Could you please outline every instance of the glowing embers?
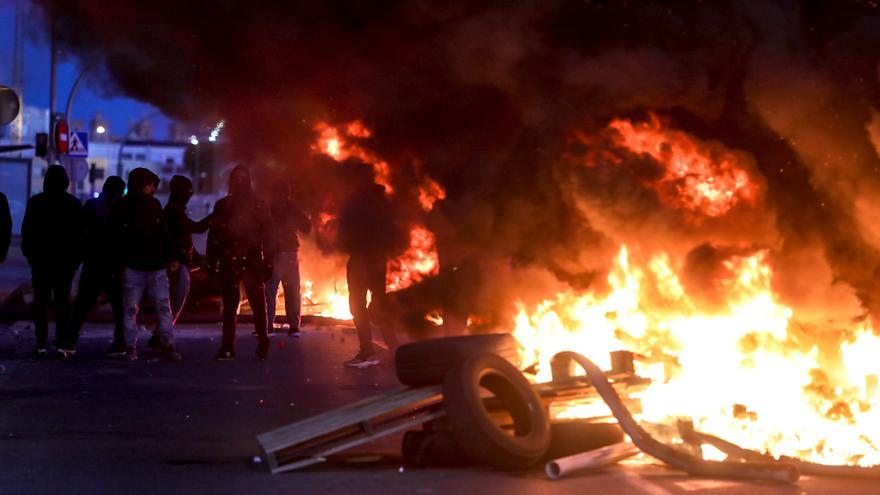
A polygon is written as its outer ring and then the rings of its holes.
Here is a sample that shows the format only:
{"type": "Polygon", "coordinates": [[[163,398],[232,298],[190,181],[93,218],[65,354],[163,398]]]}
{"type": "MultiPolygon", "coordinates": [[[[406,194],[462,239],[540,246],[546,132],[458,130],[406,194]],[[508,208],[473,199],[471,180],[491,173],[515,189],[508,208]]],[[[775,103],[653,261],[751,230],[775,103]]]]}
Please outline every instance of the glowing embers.
{"type": "Polygon", "coordinates": [[[615,144],[634,153],[649,156],[663,167],[663,175],[652,184],[662,201],[671,206],[711,217],[723,216],[740,202],[754,202],[758,192],[758,187],[742,164],[742,158],[719,143],[703,142],[681,131],[664,128],[656,117],[652,115],[649,121],[636,123],[623,119],[615,119],[608,126],[616,132],[615,144]]]}
{"type": "MultiPolygon", "coordinates": [[[[851,336],[835,354],[840,331],[809,330],[796,320],[792,309],[781,303],[773,288],[773,271],[767,251],[727,255],[713,281],[725,302],[706,310],[692,285],[683,282],[681,266],[662,252],[633,258],[624,246],[609,271],[605,294],[567,291],[533,306],[521,305],[514,326],[525,362],[538,362],[539,380],[549,379],[549,359],[560,350],[575,350],[607,368],[609,351],[628,349],[638,354],[637,373],[651,378],[655,383],[640,395],[644,420],[669,422],[681,417],[692,418],[697,428],[720,436],[748,448],[825,463],[870,465],[880,462],[880,402],[876,358],[880,350],[880,341],[868,323],[842,331],[851,336]]],[[[562,413],[569,417],[583,413],[574,409],[562,413]]]]}

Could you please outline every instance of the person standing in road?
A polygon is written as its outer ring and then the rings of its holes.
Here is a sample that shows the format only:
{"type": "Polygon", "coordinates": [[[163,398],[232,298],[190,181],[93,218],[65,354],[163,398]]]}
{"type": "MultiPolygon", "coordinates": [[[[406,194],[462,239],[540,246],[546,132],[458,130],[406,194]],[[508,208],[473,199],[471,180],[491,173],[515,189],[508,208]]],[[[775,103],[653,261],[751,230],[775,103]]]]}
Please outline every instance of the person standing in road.
{"type": "Polygon", "coordinates": [[[12,237],[12,218],[10,208],[7,197],[4,193],[0,192],[0,264],[6,260],[12,237]]]}
{"type": "Polygon", "coordinates": [[[81,261],[81,250],[83,234],[82,209],[80,201],[66,191],[69,185],[69,180],[65,169],[59,165],[53,165],[47,168],[43,184],[43,191],[28,200],[21,230],[21,249],[32,269],[32,284],[34,293],[33,306],[36,335],[36,347],[32,355],[37,358],[48,358],[48,314],[50,298],[54,295],[55,304],[56,336],[59,354],[64,358],[72,355],[69,321],[71,285],[76,271],[81,261]]]}
{"type": "MultiPolygon", "coordinates": [[[[173,256],[179,267],[176,271],[169,274],[172,321],[176,325],[181,313],[191,286],[191,277],[190,272],[197,254],[194,247],[192,234],[207,232],[210,216],[198,222],[191,220],[187,213],[187,205],[193,194],[193,183],[189,178],[179,175],[174,175],[169,183],[170,195],[164,210],[165,219],[173,244],[173,256]]],[[[147,345],[152,348],[160,348],[164,345],[158,332],[154,332],[147,345]]]]}
{"type": "Polygon", "coordinates": [[[182,356],[175,350],[169,291],[168,272],[175,273],[179,268],[179,262],[173,259],[171,238],[167,228],[161,204],[154,196],[160,179],[150,170],[138,167],[132,170],[128,175],[129,192],[119,203],[111,215],[111,229],[116,240],[123,270],[123,297],[125,340],[126,347],[121,356],[129,360],[137,359],[137,317],[142,298],[145,294],[152,299],[157,315],[157,330],[162,339],[162,346],[156,350],[173,360],[179,360],[182,356]]]}
{"type": "Polygon", "coordinates": [[[125,183],[120,177],[111,176],[106,179],[99,197],[87,200],[83,208],[83,218],[85,229],[85,243],[83,269],[80,275],[78,291],[74,305],[68,349],[73,352],[83,325],[101,293],[106,293],[112,309],[114,325],[114,340],[107,354],[124,351],[125,346],[122,301],[122,287],[121,274],[113,260],[113,242],[111,237],[109,224],[111,212],[125,192],[125,183]]]}
{"type": "Polygon", "coordinates": [[[360,351],[354,358],[344,363],[348,367],[363,368],[379,364],[372,341],[372,326],[376,323],[392,353],[397,348],[397,339],[389,317],[390,305],[386,290],[386,277],[387,263],[397,237],[390,203],[385,196],[383,187],[374,183],[371,176],[367,175],[357,180],[357,189],[341,212],[339,220],[339,239],[342,249],[350,256],[346,266],[350,308],[359,339],[360,351]],[[368,291],[370,295],[369,308],[367,302],[368,291]]]}
{"type": "Polygon", "coordinates": [[[289,182],[284,182],[279,190],[273,197],[270,205],[272,224],[275,234],[273,238],[273,273],[266,286],[266,293],[269,333],[272,334],[276,313],[276,301],[279,285],[283,286],[286,316],[289,326],[288,335],[300,337],[301,315],[300,277],[298,258],[299,241],[297,233],[300,232],[307,235],[311,230],[311,222],[294,200],[289,182]]]}
{"type": "Polygon", "coordinates": [[[222,293],[223,329],[221,347],[217,353],[215,360],[235,360],[235,333],[237,321],[237,312],[240,301],[240,285],[244,285],[244,290],[253,312],[254,326],[258,342],[256,356],[260,361],[268,356],[269,346],[265,281],[272,272],[269,233],[269,208],[253,191],[249,169],[243,165],[237,165],[229,174],[228,195],[216,202],[211,217],[206,256],[207,274],[213,279],[218,278],[222,293]]]}

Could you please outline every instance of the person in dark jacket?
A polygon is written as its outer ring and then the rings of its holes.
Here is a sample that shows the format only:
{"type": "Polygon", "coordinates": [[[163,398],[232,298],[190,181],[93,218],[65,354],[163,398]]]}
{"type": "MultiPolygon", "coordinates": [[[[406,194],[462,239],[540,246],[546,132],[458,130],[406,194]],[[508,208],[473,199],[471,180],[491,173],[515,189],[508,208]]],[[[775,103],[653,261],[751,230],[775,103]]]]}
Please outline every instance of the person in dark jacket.
{"type": "Polygon", "coordinates": [[[238,165],[230,172],[228,195],[218,201],[215,205],[211,216],[206,257],[207,271],[210,278],[219,278],[223,304],[223,327],[222,344],[216,356],[216,360],[230,360],[235,358],[235,333],[238,307],[240,302],[239,287],[242,283],[253,313],[254,325],[258,341],[256,355],[259,360],[266,359],[269,348],[265,292],[265,281],[271,273],[271,255],[269,251],[269,208],[253,192],[249,170],[243,165],[238,165]]]}
{"type": "Polygon", "coordinates": [[[207,232],[209,225],[210,215],[198,222],[191,219],[187,213],[187,205],[193,194],[193,183],[189,178],[179,175],[174,175],[169,183],[170,193],[169,199],[164,209],[164,213],[173,244],[173,257],[179,264],[179,268],[173,275],[171,279],[171,306],[173,319],[175,323],[179,317],[190,289],[190,270],[194,265],[194,261],[197,255],[193,242],[192,234],[207,232]]]}
{"type": "Polygon", "coordinates": [[[150,170],[143,168],[135,168],[129,173],[128,180],[129,187],[128,194],[122,198],[111,214],[111,229],[116,241],[116,248],[123,271],[123,297],[125,340],[126,347],[121,356],[129,360],[137,359],[137,318],[140,303],[144,295],[151,298],[157,313],[157,331],[163,340],[163,346],[157,349],[171,359],[178,360],[182,357],[175,351],[169,292],[168,271],[175,273],[180,264],[173,259],[172,242],[160,202],[153,197],[160,179],[150,170]]]}
{"type": "Polygon", "coordinates": [[[83,216],[85,228],[85,243],[83,269],[80,276],[79,287],[74,306],[71,326],[70,339],[66,344],[70,351],[74,350],[82,327],[101,293],[105,293],[111,305],[114,323],[114,340],[110,350],[124,348],[124,333],[122,299],[122,284],[120,271],[113,261],[113,245],[109,226],[111,212],[125,192],[125,183],[120,177],[111,176],[106,179],[99,197],[88,200],[83,207],[83,216]]]}
{"type": "Polygon", "coordinates": [[[386,266],[396,238],[391,206],[384,193],[384,188],[373,183],[371,177],[367,180],[362,179],[358,189],[341,211],[339,219],[339,238],[342,249],[350,256],[346,267],[349,296],[349,306],[358,333],[360,349],[356,357],[343,364],[350,367],[362,368],[377,365],[379,361],[375,354],[372,341],[372,324],[379,326],[385,341],[393,352],[397,345],[396,335],[387,318],[389,303],[386,291],[386,266]],[[367,299],[370,292],[370,306],[368,310],[367,299]]]}
{"type": "Polygon", "coordinates": [[[8,250],[11,243],[12,233],[12,223],[13,225],[9,204],[6,195],[0,192],[0,264],[6,260],[8,254],[8,250]]]}
{"type": "Polygon", "coordinates": [[[311,230],[311,222],[294,200],[289,182],[285,182],[274,196],[270,205],[272,224],[275,234],[273,238],[273,273],[266,286],[267,313],[270,335],[275,321],[276,311],[276,301],[279,285],[283,286],[286,316],[289,326],[289,335],[298,337],[300,333],[301,313],[300,276],[298,258],[299,239],[297,233],[308,234],[311,230]]]}
{"type": "Polygon", "coordinates": [[[81,261],[81,247],[83,232],[81,204],[75,197],[65,191],[70,184],[65,168],[53,164],[47,170],[43,184],[43,191],[28,200],[21,230],[21,249],[31,267],[34,296],[33,304],[36,335],[36,346],[34,356],[40,358],[47,357],[48,313],[50,297],[54,294],[56,315],[56,336],[62,357],[67,355],[65,347],[70,340],[69,331],[70,292],[74,275],[81,261]]]}

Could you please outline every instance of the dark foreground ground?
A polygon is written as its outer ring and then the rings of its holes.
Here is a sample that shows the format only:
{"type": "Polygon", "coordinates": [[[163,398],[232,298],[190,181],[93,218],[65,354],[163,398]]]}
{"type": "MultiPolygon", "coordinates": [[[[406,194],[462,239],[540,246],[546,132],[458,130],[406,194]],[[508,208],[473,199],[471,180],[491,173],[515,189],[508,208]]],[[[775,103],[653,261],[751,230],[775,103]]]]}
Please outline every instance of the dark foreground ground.
{"type": "MultiPolygon", "coordinates": [[[[344,369],[340,364],[355,353],[356,339],[350,327],[307,327],[302,338],[275,337],[269,360],[260,364],[252,358],[254,343],[246,328],[241,329],[238,361],[217,363],[210,360],[218,345],[218,325],[182,326],[178,344],[186,359],[178,363],[155,361],[148,351],[132,364],[109,361],[101,356],[111,337],[108,325],[88,326],[75,362],[35,362],[26,357],[33,344],[32,330],[22,322],[0,328],[0,494],[221,494],[306,493],[409,494],[484,493],[507,494],[635,494],[658,495],[699,493],[722,494],[823,494],[872,495],[880,493],[880,483],[805,478],[796,486],[779,486],[689,478],[658,466],[639,465],[553,482],[546,481],[540,470],[511,474],[479,469],[403,469],[396,459],[366,465],[338,464],[273,476],[251,460],[258,451],[254,435],[305,417],[397,386],[390,365],[364,370],[344,369]]],[[[396,453],[396,439],[367,447],[374,452],[396,453]]]]}

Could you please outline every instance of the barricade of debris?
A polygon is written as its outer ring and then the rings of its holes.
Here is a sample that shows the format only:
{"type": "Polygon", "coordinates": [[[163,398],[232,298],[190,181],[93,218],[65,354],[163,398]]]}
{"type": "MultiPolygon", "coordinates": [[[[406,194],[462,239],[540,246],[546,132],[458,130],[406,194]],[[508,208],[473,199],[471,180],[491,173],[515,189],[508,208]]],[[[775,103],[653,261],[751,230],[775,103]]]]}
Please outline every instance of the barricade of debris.
{"type": "Polygon", "coordinates": [[[257,436],[262,456],[273,474],[324,462],[329,456],[404,430],[402,453],[406,463],[413,466],[455,466],[475,464],[506,470],[522,469],[544,464],[548,478],[557,479],[579,471],[601,469],[642,452],[670,466],[696,476],[795,483],[802,474],[880,478],[880,469],[818,465],[794,459],[778,460],[697,431],[687,421],[674,425],[641,424],[632,417],[641,405],[632,395],[650,385],[650,381],[635,374],[632,353],[612,352],[612,369],[604,372],[586,357],[573,352],[561,352],[551,360],[552,381],[532,385],[520,369],[516,342],[510,334],[490,334],[429,340],[405,345],[395,355],[397,375],[405,387],[305,419],[257,436]],[[571,420],[551,420],[554,411],[577,406],[603,405],[595,416],[571,420]],[[710,444],[728,455],[725,461],[704,460],[700,453],[702,444],[710,444]],[[576,375],[578,366],[586,373],[576,375]]]}

